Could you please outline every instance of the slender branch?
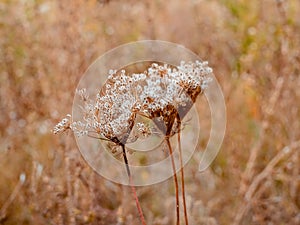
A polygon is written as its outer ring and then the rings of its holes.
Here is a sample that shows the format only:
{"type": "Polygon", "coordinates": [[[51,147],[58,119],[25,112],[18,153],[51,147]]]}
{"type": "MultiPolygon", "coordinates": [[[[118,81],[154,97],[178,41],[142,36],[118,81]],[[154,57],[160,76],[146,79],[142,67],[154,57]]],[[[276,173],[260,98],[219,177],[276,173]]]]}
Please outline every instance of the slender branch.
{"type": "Polygon", "coordinates": [[[123,144],[121,144],[123,155],[124,160],[126,167],[127,174],[129,178],[129,183],[135,199],[137,209],[138,209],[139,216],[142,223],[142,225],[146,225],[145,219],[142,210],[141,205],[140,205],[136,190],[136,189],[133,183],[132,177],[129,166],[128,161],[128,159],[126,153],[125,145],[123,144]]]}
{"type": "Polygon", "coordinates": [[[270,178],[273,171],[274,173],[274,169],[279,162],[284,159],[289,157],[296,152],[296,151],[300,146],[300,140],[293,142],[290,145],[286,146],[273,157],[265,168],[254,178],[245,195],[245,200],[244,204],[240,207],[237,213],[233,224],[236,225],[240,224],[241,221],[251,206],[252,202],[254,202],[256,198],[258,198],[259,197],[254,195],[258,192],[258,190],[260,185],[265,184],[264,180],[266,180],[269,176],[270,178]]]}
{"type": "Polygon", "coordinates": [[[128,159],[126,153],[125,145],[122,144],[121,146],[122,148],[123,156],[126,168],[127,174],[130,180],[131,177],[131,174],[128,162],[128,159]]]}
{"type": "Polygon", "coordinates": [[[273,159],[269,161],[268,165],[264,168],[262,172],[260,173],[255,177],[254,178],[245,195],[245,199],[248,201],[250,201],[257,188],[262,182],[265,179],[269,176],[270,176],[274,169],[274,168],[280,161],[294,152],[293,150],[300,147],[300,141],[295,141],[297,142],[293,142],[288,146],[284,147],[281,151],[277,153],[277,155],[272,158],[273,159]]]}
{"type": "Polygon", "coordinates": [[[0,209],[0,224],[6,217],[7,210],[9,207],[13,202],[20,192],[21,189],[25,181],[26,177],[24,173],[22,173],[18,182],[8,199],[4,203],[0,209]]]}
{"type": "Polygon", "coordinates": [[[177,118],[178,128],[178,142],[179,154],[180,166],[181,180],[182,178],[181,183],[182,194],[183,204],[184,210],[185,224],[188,225],[187,207],[186,206],[185,189],[184,178],[183,161],[181,145],[181,137],[180,133],[181,133],[180,129],[181,125],[181,121],[180,118],[177,118]]]}
{"type": "Polygon", "coordinates": [[[173,176],[174,180],[175,187],[176,201],[176,225],[179,225],[180,218],[179,209],[179,199],[178,182],[177,178],[176,171],[175,163],[172,149],[170,142],[169,137],[166,137],[166,141],[168,146],[170,156],[171,156],[172,167],[174,174],[173,176]]]}
{"type": "Polygon", "coordinates": [[[66,147],[66,151],[64,151],[64,157],[65,163],[64,168],[66,183],[67,194],[65,202],[67,208],[68,216],[68,224],[70,225],[74,225],[76,224],[76,220],[74,211],[75,205],[74,207],[73,184],[73,173],[71,167],[71,157],[72,153],[71,144],[71,139],[69,134],[68,137],[66,147]]]}
{"type": "Polygon", "coordinates": [[[88,132],[87,136],[93,138],[100,140],[107,141],[112,141],[108,139],[107,138],[103,138],[98,136],[99,135],[100,134],[95,131],[88,131],[88,132]],[[97,136],[90,135],[92,134],[89,133],[93,133],[97,135],[97,136]]]}
{"type": "Polygon", "coordinates": [[[244,195],[246,192],[255,174],[255,170],[254,169],[257,162],[257,158],[260,150],[265,140],[266,134],[266,132],[270,125],[270,121],[269,121],[271,117],[274,113],[276,104],[284,86],[285,81],[283,77],[278,77],[276,83],[274,90],[267,105],[266,110],[263,121],[262,122],[262,129],[260,133],[259,138],[255,144],[253,146],[250,151],[250,155],[246,165],[245,171],[243,172],[242,177],[241,184],[238,192],[244,195]]]}

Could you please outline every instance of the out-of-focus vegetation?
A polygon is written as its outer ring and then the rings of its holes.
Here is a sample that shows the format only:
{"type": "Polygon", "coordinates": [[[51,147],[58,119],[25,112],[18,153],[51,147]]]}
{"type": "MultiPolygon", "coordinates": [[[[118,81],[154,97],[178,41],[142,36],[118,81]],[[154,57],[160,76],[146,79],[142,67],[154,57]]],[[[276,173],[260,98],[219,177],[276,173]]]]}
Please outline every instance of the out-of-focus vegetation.
{"type": "MultiPolygon", "coordinates": [[[[185,168],[189,217],[192,224],[300,224],[300,56],[300,2],[296,0],[221,0],[127,1],[113,0],[109,1],[81,0],[65,1],[53,0],[0,0],[0,171],[0,224],[139,224],[137,210],[129,188],[114,184],[96,175],[81,157],[72,135],[53,136],[50,131],[55,123],[67,113],[71,111],[73,96],[78,80],[87,68],[99,55],[112,48],[131,41],[147,39],[159,39],[182,44],[210,62],[223,90],[227,108],[227,131],[221,151],[211,167],[203,173],[198,172],[198,162],[193,158],[185,168]]],[[[137,189],[148,224],[172,224],[174,220],[174,192],[172,179],[163,183],[137,189]]]]}

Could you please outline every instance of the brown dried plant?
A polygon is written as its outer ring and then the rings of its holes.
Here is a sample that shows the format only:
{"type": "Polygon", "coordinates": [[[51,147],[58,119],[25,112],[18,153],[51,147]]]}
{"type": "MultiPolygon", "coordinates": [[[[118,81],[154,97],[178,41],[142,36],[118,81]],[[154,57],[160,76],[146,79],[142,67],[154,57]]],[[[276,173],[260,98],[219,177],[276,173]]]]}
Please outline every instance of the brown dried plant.
{"type": "MultiPolygon", "coordinates": [[[[134,209],[134,201],[126,194],[129,188],[100,179],[82,159],[70,131],[58,137],[48,132],[59,119],[71,110],[67,107],[72,105],[72,95],[80,77],[97,56],[121,44],[144,39],[165,40],[183,45],[208,61],[216,73],[225,98],[227,111],[227,128],[221,151],[208,169],[200,174],[197,169],[200,150],[193,155],[188,165],[189,173],[185,172],[186,200],[189,224],[287,224],[300,225],[300,146],[300,106],[300,0],[262,0],[164,1],[110,1],[106,4],[95,0],[78,0],[68,1],[50,0],[28,1],[0,1],[0,164],[0,224],[6,225],[23,224],[40,224],[71,225],[140,224],[134,209]]],[[[174,202],[173,179],[148,187],[138,188],[138,194],[148,223],[155,225],[170,225],[175,218],[174,202]]],[[[209,108],[204,98],[198,98],[197,109],[202,112],[199,116],[202,131],[196,150],[204,149],[210,129],[209,108]]],[[[134,124],[140,135],[149,135],[149,129],[143,124],[134,124]]],[[[130,165],[139,162],[142,156],[135,153],[128,156],[130,165]]],[[[165,153],[156,151],[154,156],[147,157],[145,164],[165,153]]],[[[185,141],[184,133],[188,130],[181,129],[181,142],[185,141]]],[[[183,152],[192,145],[187,142],[183,146],[183,152]]],[[[122,148],[115,146],[112,151],[116,149],[122,153],[122,148]]],[[[170,139],[176,141],[177,134],[170,139]]],[[[126,150],[128,155],[130,148],[128,144],[126,150]]]]}
{"type": "MultiPolygon", "coordinates": [[[[146,224],[133,182],[125,147],[131,133],[135,124],[137,113],[154,121],[157,128],[164,134],[171,159],[176,194],[176,224],[178,225],[180,221],[179,208],[179,190],[173,151],[170,141],[170,137],[178,133],[178,141],[180,161],[180,168],[182,179],[182,196],[183,200],[185,224],[188,224],[188,219],[186,205],[184,183],[184,177],[180,136],[181,122],[193,105],[197,97],[206,87],[210,80],[209,76],[212,72],[212,68],[208,67],[207,62],[196,61],[195,63],[189,63],[181,62],[180,66],[172,68],[166,64],[162,65],[154,63],[144,73],[128,75],[123,69],[119,74],[115,71],[111,70],[107,81],[102,89],[98,93],[95,101],[91,100],[84,89],[77,91],[84,103],[83,121],[72,121],[70,114],[54,127],[54,134],[70,129],[78,136],[86,135],[92,137],[112,142],[121,148],[130,185],[134,194],[135,200],[142,224],[146,224]]],[[[138,123],[138,131],[137,136],[143,136],[152,134],[144,123],[138,123]]]]}

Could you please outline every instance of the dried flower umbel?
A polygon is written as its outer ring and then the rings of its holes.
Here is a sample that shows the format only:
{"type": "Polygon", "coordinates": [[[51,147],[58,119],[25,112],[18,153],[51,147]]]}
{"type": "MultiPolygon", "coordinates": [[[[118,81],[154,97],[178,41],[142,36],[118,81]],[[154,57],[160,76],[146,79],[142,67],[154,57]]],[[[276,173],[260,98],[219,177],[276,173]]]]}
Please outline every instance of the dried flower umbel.
{"type": "MultiPolygon", "coordinates": [[[[81,121],[71,121],[70,114],[54,127],[54,133],[58,133],[67,129],[71,129],[77,136],[85,135],[113,142],[118,146],[122,147],[123,156],[130,181],[131,177],[126,154],[125,146],[134,127],[137,115],[143,116],[153,120],[158,129],[164,134],[172,161],[172,166],[174,173],[174,178],[176,189],[176,198],[177,224],[179,224],[179,210],[178,185],[175,165],[169,138],[178,132],[178,142],[180,143],[180,129],[181,121],[191,108],[196,100],[197,96],[202,93],[207,86],[211,79],[209,76],[212,71],[207,62],[196,61],[187,63],[183,62],[177,67],[172,67],[166,64],[162,65],[154,63],[144,73],[126,74],[125,70],[118,72],[111,69],[106,83],[98,93],[95,99],[90,99],[85,89],[76,91],[84,103],[83,110],[83,117],[81,121]]],[[[143,137],[151,135],[151,131],[146,124],[140,122],[136,124],[136,136],[143,137]]],[[[180,144],[179,145],[180,161],[181,165],[182,185],[185,219],[185,223],[188,224],[185,202],[184,189],[184,176],[182,168],[182,157],[180,144]]],[[[146,224],[139,204],[136,198],[141,219],[143,224],[146,224]]]]}
{"type": "Polygon", "coordinates": [[[182,119],[190,109],[198,96],[207,86],[210,80],[208,75],[212,73],[212,69],[207,66],[207,62],[201,62],[197,61],[194,63],[186,63],[182,62],[180,66],[173,68],[167,65],[162,66],[154,63],[145,73],[127,75],[123,69],[119,74],[115,71],[111,70],[107,82],[97,95],[95,100],[90,99],[85,89],[77,91],[84,102],[84,115],[82,121],[74,121],[70,124],[65,123],[70,121],[70,115],[55,126],[54,132],[58,133],[68,128],[74,131],[76,135],[93,135],[97,134],[110,140],[117,143],[126,143],[133,126],[136,114],[140,114],[150,119],[154,119],[158,128],[162,130],[164,134],[170,134],[170,124],[175,120],[173,115],[178,114],[182,119]]]}

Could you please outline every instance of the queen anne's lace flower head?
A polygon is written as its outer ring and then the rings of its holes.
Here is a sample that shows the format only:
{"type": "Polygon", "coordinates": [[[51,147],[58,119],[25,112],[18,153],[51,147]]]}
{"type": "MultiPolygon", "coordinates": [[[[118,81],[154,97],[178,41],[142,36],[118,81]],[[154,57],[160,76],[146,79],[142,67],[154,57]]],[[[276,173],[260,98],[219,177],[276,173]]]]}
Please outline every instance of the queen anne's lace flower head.
{"type": "MultiPolygon", "coordinates": [[[[78,135],[99,135],[117,144],[125,144],[135,124],[136,115],[140,114],[154,121],[157,126],[164,134],[169,135],[176,119],[182,119],[190,109],[198,96],[207,86],[211,78],[208,76],[213,72],[206,62],[197,61],[194,63],[190,63],[181,62],[180,66],[176,67],[172,67],[166,64],[162,66],[154,62],[144,73],[128,74],[123,70],[119,72],[110,70],[107,81],[99,92],[94,100],[91,100],[84,89],[77,91],[84,102],[84,113],[82,121],[70,122],[69,116],[55,126],[54,133],[60,132],[70,128],[78,135]]],[[[142,123],[137,123],[137,129],[144,133],[140,136],[148,135],[146,128],[142,123]]]]}

